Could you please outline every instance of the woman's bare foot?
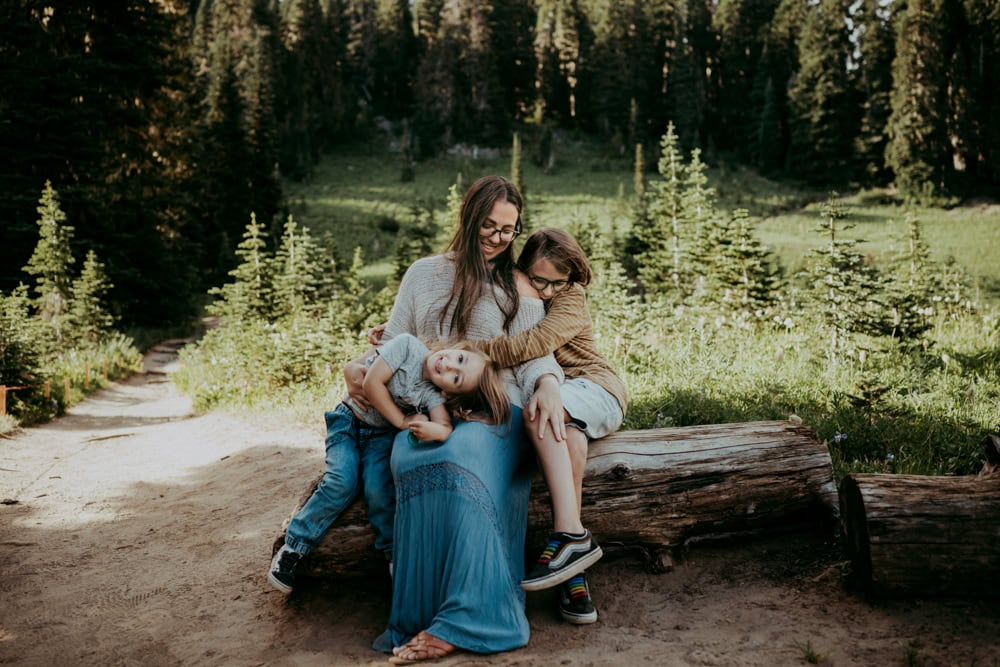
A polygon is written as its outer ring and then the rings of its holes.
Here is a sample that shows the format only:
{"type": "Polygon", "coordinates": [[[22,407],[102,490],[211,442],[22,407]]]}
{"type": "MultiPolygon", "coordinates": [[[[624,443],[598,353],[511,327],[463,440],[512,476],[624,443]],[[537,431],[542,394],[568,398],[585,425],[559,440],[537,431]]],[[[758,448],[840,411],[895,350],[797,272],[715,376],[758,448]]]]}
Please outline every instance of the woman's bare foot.
{"type": "Polygon", "coordinates": [[[391,664],[404,665],[425,661],[436,660],[448,656],[456,650],[455,646],[422,630],[406,644],[402,646],[393,648],[393,656],[388,659],[391,664]]]}

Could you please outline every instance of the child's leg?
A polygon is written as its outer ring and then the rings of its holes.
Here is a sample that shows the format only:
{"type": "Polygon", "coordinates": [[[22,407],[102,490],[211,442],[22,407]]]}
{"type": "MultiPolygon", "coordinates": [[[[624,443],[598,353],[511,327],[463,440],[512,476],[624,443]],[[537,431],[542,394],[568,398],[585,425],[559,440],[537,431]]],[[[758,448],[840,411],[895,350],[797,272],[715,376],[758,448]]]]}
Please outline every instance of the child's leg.
{"type": "Polygon", "coordinates": [[[395,489],[390,467],[390,463],[393,441],[398,431],[391,429],[376,429],[361,427],[360,449],[362,487],[366,501],[369,520],[375,532],[375,548],[385,554],[390,561],[393,542],[393,525],[395,513],[395,489]]]}
{"type": "Polygon", "coordinates": [[[576,428],[570,427],[566,429],[566,443],[571,463],[573,480],[576,496],[576,506],[578,510],[577,518],[582,522],[582,486],[588,454],[589,439],[582,431],[576,428]]]}
{"type": "MultiPolygon", "coordinates": [[[[530,439],[538,455],[550,494],[553,508],[554,531],[577,534],[583,532],[574,476],[575,469],[569,441],[557,442],[549,428],[541,439],[535,429],[528,429],[530,439]]],[[[567,429],[567,437],[573,429],[567,429]]],[[[586,456],[586,451],[584,447],[584,461],[586,456]]]]}
{"type": "Polygon", "coordinates": [[[348,407],[342,404],[326,415],[327,426],[325,472],[317,487],[303,506],[292,519],[286,532],[286,546],[298,553],[305,554],[314,549],[326,531],[353,500],[358,490],[360,460],[355,431],[357,419],[348,407]]]}

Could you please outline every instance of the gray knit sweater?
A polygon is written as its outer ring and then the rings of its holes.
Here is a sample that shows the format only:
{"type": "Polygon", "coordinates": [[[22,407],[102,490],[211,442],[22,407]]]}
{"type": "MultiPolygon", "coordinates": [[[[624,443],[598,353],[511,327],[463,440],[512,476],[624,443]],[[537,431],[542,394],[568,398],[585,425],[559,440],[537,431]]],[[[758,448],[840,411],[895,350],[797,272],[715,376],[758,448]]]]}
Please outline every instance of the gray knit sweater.
{"type": "MultiPolygon", "coordinates": [[[[403,277],[384,336],[386,341],[402,333],[410,333],[428,342],[450,339],[451,309],[442,318],[441,312],[447,303],[454,284],[454,264],[450,255],[439,255],[414,261],[403,277]]],[[[521,407],[525,406],[533,393],[536,381],[545,374],[553,374],[560,383],[564,380],[563,372],[551,353],[503,371],[511,401],[521,407]]],[[[503,315],[492,296],[485,292],[474,308],[466,338],[482,340],[505,334],[503,330],[503,315]]],[[[544,318],[545,314],[541,301],[532,299],[521,299],[519,311],[511,324],[509,334],[515,334],[535,326],[544,318]]],[[[497,288],[493,287],[501,300],[507,297],[497,288]]]]}

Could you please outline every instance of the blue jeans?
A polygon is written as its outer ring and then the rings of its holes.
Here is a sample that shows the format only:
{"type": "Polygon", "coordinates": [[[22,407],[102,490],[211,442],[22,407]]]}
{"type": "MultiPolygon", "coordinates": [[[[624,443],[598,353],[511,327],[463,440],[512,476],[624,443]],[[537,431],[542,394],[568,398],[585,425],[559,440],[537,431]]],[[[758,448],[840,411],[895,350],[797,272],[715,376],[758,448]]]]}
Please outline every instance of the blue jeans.
{"type": "Polygon", "coordinates": [[[358,419],[349,407],[342,403],[332,411],[325,414],[327,428],[325,472],[314,492],[292,519],[286,532],[285,543],[290,549],[306,555],[317,546],[325,532],[358,495],[359,487],[363,490],[370,522],[375,532],[375,548],[391,557],[395,503],[395,489],[390,467],[390,457],[396,429],[372,427],[358,419]]]}

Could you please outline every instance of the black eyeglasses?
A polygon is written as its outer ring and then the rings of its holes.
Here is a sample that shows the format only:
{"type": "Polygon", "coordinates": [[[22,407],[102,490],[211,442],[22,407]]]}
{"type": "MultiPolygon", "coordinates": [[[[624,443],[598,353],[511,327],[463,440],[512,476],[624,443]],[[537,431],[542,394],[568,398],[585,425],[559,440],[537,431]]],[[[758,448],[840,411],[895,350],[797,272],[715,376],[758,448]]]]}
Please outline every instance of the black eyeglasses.
{"type": "Polygon", "coordinates": [[[531,284],[537,291],[542,292],[551,287],[553,292],[557,293],[563,290],[570,284],[570,280],[549,280],[542,277],[528,274],[528,277],[531,284]]]}
{"type": "Polygon", "coordinates": [[[512,227],[498,228],[491,221],[487,221],[482,224],[480,233],[482,237],[489,238],[499,233],[499,239],[502,241],[510,241],[520,233],[516,228],[512,227]]]}

